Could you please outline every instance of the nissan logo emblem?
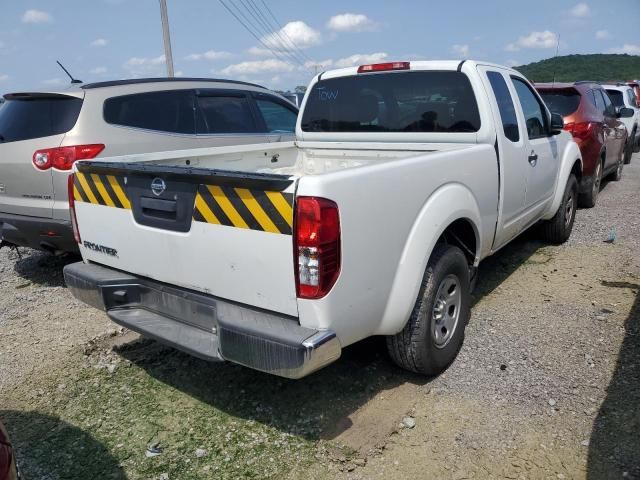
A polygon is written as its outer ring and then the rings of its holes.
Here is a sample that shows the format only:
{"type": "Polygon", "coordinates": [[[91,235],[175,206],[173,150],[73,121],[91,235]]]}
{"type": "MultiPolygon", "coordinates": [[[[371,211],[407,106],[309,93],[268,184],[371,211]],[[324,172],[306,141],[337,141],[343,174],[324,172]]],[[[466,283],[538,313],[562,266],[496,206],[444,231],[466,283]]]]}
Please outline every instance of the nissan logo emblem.
{"type": "Polygon", "coordinates": [[[151,191],[152,191],[154,195],[159,196],[166,190],[166,184],[164,180],[162,179],[157,177],[152,180],[151,185],[151,191]]]}

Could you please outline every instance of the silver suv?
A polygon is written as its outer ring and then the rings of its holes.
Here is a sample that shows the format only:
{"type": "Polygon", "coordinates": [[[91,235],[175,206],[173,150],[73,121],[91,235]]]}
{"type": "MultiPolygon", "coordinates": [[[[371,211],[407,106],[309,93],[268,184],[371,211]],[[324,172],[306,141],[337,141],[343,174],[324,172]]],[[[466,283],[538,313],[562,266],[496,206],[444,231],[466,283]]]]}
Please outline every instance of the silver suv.
{"type": "Polygon", "coordinates": [[[243,82],[225,80],[180,78],[176,79],[137,79],[75,85],[66,90],[6,94],[0,112],[0,246],[26,246],[55,254],[78,251],[71,229],[67,197],[67,178],[73,163],[77,160],[121,155],[197,148],[294,140],[297,108],[282,97],[260,86],[243,82]]]}

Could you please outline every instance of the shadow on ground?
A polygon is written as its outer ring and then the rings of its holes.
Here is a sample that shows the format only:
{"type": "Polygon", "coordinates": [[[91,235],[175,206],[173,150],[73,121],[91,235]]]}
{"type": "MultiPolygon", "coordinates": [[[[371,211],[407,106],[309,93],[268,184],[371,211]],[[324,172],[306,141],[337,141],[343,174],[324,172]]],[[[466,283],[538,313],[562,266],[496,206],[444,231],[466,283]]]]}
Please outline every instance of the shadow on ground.
{"type": "Polygon", "coordinates": [[[12,442],[21,472],[26,479],[99,479],[126,480],[127,478],[120,466],[118,460],[113,457],[105,446],[86,432],[57,418],[34,412],[21,412],[10,410],[0,410],[0,418],[7,429],[12,442]]]}
{"type": "Polygon", "coordinates": [[[629,478],[640,479],[640,285],[624,282],[603,282],[603,285],[613,288],[629,288],[636,292],[635,302],[625,323],[625,335],[612,379],[607,389],[607,395],[595,420],[590,440],[587,466],[588,478],[593,480],[629,478]]]}
{"type": "MultiPolygon", "coordinates": [[[[210,363],[199,360],[150,340],[142,340],[123,344],[114,348],[117,353],[144,369],[154,378],[231,415],[268,424],[282,431],[302,436],[308,439],[333,439],[352,427],[350,415],[379,394],[404,384],[425,385],[430,379],[403,371],[392,364],[387,355],[384,337],[374,337],[345,348],[339,361],[301,380],[291,381],[231,364],[210,363]]],[[[477,288],[476,300],[492,291],[544,244],[532,240],[531,234],[526,234],[483,265],[477,288]]],[[[414,399],[410,398],[408,404],[403,397],[388,413],[400,416],[413,406],[414,399]]]]}
{"type": "Polygon", "coordinates": [[[20,248],[20,256],[14,251],[10,253],[11,257],[15,260],[14,268],[17,275],[35,285],[49,287],[64,287],[63,268],[66,265],[80,260],[79,256],[71,254],[66,254],[59,256],[54,256],[47,253],[25,248],[20,248]]]}

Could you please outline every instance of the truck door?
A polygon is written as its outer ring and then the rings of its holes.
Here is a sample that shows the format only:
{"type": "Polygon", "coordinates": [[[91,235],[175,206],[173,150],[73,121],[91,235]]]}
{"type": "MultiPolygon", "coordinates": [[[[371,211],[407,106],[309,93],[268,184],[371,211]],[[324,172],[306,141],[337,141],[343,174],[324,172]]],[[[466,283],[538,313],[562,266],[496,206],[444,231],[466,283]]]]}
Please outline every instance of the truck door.
{"type": "Polygon", "coordinates": [[[497,127],[496,149],[499,156],[500,195],[496,233],[494,241],[494,249],[499,248],[519,233],[525,202],[526,175],[528,166],[526,160],[521,158],[524,148],[523,144],[524,140],[520,132],[513,99],[515,94],[511,89],[504,71],[493,67],[487,67],[479,66],[479,70],[484,73],[488,82],[487,87],[494,93],[489,95],[494,120],[497,127]]]}
{"type": "Polygon", "coordinates": [[[512,75],[511,77],[519,101],[521,124],[525,126],[521,133],[525,138],[525,159],[528,165],[526,185],[524,227],[535,219],[551,200],[554,190],[557,171],[560,160],[560,153],[556,136],[551,135],[549,125],[549,115],[545,106],[528,82],[522,78],[512,75]]]}

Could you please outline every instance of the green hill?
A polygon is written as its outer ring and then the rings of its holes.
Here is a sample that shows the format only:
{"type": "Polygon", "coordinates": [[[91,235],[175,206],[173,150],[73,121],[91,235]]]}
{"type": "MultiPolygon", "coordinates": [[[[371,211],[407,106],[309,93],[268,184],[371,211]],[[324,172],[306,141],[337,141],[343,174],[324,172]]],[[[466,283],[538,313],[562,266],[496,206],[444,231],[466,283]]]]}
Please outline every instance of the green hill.
{"type": "Polygon", "coordinates": [[[555,71],[555,81],[567,81],[590,80],[598,81],[640,79],[640,56],[621,54],[596,54],[580,55],[576,54],[547,59],[514,68],[522,73],[530,80],[534,82],[548,82],[553,81],[555,71]]]}

